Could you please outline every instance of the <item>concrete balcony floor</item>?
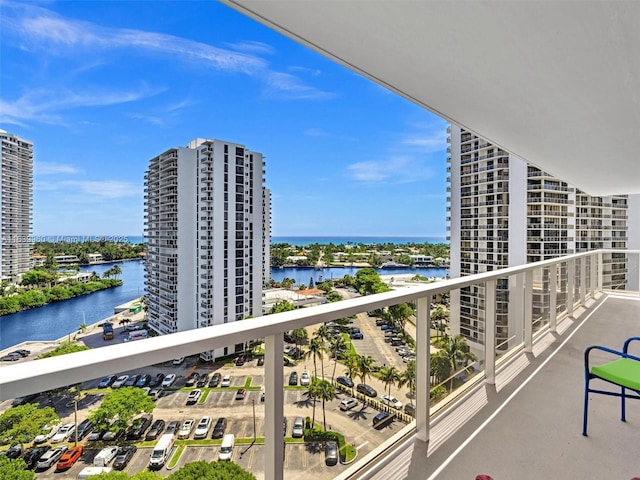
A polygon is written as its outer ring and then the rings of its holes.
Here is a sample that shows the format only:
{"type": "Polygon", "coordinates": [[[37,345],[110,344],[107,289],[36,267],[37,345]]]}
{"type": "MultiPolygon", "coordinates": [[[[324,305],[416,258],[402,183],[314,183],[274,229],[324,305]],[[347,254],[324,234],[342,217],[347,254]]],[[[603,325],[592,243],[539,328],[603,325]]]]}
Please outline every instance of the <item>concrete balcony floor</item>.
{"type": "MultiPolygon", "coordinates": [[[[497,374],[495,385],[484,385],[467,397],[462,405],[438,421],[432,422],[429,446],[411,438],[389,456],[393,459],[389,464],[374,466],[365,477],[378,479],[473,480],[479,474],[491,475],[496,480],[587,479],[627,480],[640,475],[640,458],[638,454],[640,435],[640,401],[627,400],[627,423],[620,422],[620,400],[614,397],[591,394],[589,408],[588,438],[582,436],[584,377],[584,349],[591,345],[602,345],[620,350],[625,339],[632,336],[640,336],[640,296],[602,295],[558,326],[558,335],[548,333],[537,341],[531,354],[521,356],[497,374]]],[[[591,357],[594,364],[611,359],[599,353],[591,357]]],[[[599,386],[592,380],[592,387],[611,388],[602,381],[599,386]]],[[[631,350],[637,355],[640,351],[640,341],[631,350]]]]}

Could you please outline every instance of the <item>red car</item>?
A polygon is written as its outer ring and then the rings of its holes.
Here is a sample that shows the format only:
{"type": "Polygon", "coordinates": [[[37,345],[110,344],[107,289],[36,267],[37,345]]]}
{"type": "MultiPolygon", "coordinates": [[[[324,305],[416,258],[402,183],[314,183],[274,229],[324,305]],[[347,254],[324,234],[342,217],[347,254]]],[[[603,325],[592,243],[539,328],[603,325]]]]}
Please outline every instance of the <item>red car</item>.
{"type": "Polygon", "coordinates": [[[84,447],[79,445],[71,448],[64,453],[60,458],[57,464],[57,470],[67,470],[79,459],[83,452],[84,447]]]}

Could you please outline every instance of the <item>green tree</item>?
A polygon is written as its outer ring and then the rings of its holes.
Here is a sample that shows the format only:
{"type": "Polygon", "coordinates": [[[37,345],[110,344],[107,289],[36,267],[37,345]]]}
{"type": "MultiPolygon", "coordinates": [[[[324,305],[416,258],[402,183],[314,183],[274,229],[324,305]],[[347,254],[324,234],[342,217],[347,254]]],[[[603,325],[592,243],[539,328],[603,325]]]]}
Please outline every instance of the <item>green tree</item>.
{"type": "Polygon", "coordinates": [[[50,285],[55,281],[56,275],[45,270],[34,269],[23,273],[21,281],[22,285],[50,285]]]}
{"type": "Polygon", "coordinates": [[[325,349],[324,342],[321,337],[313,336],[309,343],[308,349],[302,357],[306,359],[309,358],[313,358],[314,368],[314,376],[318,378],[317,371],[317,359],[323,361],[325,349]]]}
{"type": "Polygon", "coordinates": [[[93,480],[161,480],[163,477],[156,473],[148,470],[142,470],[134,474],[130,475],[125,472],[121,471],[114,471],[116,470],[106,473],[102,473],[98,475],[90,477],[93,480]]]}
{"type": "Polygon", "coordinates": [[[95,410],[89,413],[89,418],[95,426],[96,430],[107,430],[114,421],[114,431],[119,431],[125,428],[135,416],[143,412],[150,413],[154,410],[155,404],[152,399],[148,396],[144,390],[134,387],[126,387],[111,391],[105,396],[100,406],[95,410]]]}
{"type": "MultiPolygon", "coordinates": [[[[345,374],[352,382],[358,374],[359,370],[359,366],[358,355],[354,353],[349,353],[346,357],[344,361],[345,370],[345,374]]],[[[352,388],[352,396],[353,394],[353,386],[352,388]]]]}
{"type": "Polygon", "coordinates": [[[366,383],[367,379],[373,371],[375,363],[375,359],[370,356],[357,355],[358,375],[363,383],[366,383]]]}
{"type": "Polygon", "coordinates": [[[385,384],[385,389],[387,390],[387,394],[391,396],[391,386],[397,384],[400,380],[400,374],[395,366],[384,366],[379,373],[379,377],[381,381],[385,384]]]}
{"type": "Polygon", "coordinates": [[[364,268],[357,271],[354,280],[354,285],[361,295],[367,295],[389,291],[387,285],[382,282],[378,273],[372,268],[364,268]]]}
{"type": "Polygon", "coordinates": [[[399,304],[393,305],[389,307],[389,313],[392,319],[399,324],[399,325],[402,330],[404,336],[405,334],[405,328],[407,320],[414,314],[413,306],[409,303],[404,302],[399,304]]]}
{"type": "Polygon", "coordinates": [[[38,435],[42,433],[43,427],[59,420],[58,416],[52,407],[46,407],[40,408],[35,402],[11,408],[0,415],[0,438],[11,444],[21,444],[29,443],[38,435]]]}
{"type": "Polygon", "coordinates": [[[436,330],[436,334],[439,338],[439,333],[443,333],[446,328],[445,322],[447,322],[449,318],[449,311],[442,305],[437,305],[431,312],[431,317],[432,325],[436,330]]]}
{"type": "Polygon", "coordinates": [[[26,464],[24,460],[20,458],[16,459],[9,459],[2,455],[0,458],[0,480],[34,480],[37,478],[35,473],[30,470],[26,470],[26,464]]]}
{"type": "Polygon", "coordinates": [[[322,282],[317,284],[316,287],[317,288],[323,291],[327,294],[331,292],[333,288],[333,287],[332,283],[328,281],[324,281],[322,282]]]}
{"type": "Polygon", "coordinates": [[[36,359],[40,359],[53,357],[81,351],[89,350],[90,348],[83,344],[73,343],[71,344],[67,344],[61,345],[53,350],[42,354],[36,357],[36,359]]]}
{"type": "Polygon", "coordinates": [[[116,264],[116,265],[113,266],[111,270],[112,270],[112,275],[117,279],[122,274],[122,270],[120,266],[116,264]]]}
{"type": "Polygon", "coordinates": [[[342,335],[338,335],[332,339],[329,345],[328,350],[331,356],[334,360],[334,366],[331,381],[333,384],[335,376],[335,373],[337,366],[338,357],[341,352],[346,349],[346,343],[344,338],[342,335]]]}
{"type": "Polygon", "coordinates": [[[308,339],[308,333],[306,329],[304,328],[296,328],[298,329],[294,329],[291,333],[291,336],[295,343],[298,350],[299,351],[301,347],[301,342],[304,340],[308,339]]]}
{"type": "Polygon", "coordinates": [[[438,345],[448,360],[451,368],[450,383],[450,391],[452,391],[454,387],[454,376],[460,366],[466,366],[470,362],[476,359],[475,355],[471,353],[466,339],[461,335],[457,335],[453,337],[446,335],[439,340],[438,345]]]}
{"type": "Polygon", "coordinates": [[[296,308],[294,304],[286,300],[279,300],[274,304],[269,313],[273,314],[294,310],[296,308]]]}
{"type": "Polygon", "coordinates": [[[326,296],[326,301],[330,303],[334,302],[341,301],[343,298],[341,294],[335,291],[330,291],[326,296]]]}
{"type": "Polygon", "coordinates": [[[405,385],[409,387],[410,392],[409,397],[411,399],[411,403],[415,395],[416,385],[416,379],[415,360],[413,359],[407,363],[407,368],[401,373],[397,384],[399,388],[405,387],[405,385]]]}
{"type": "Polygon", "coordinates": [[[168,476],[166,480],[255,480],[255,476],[235,463],[231,462],[214,462],[198,461],[187,464],[177,471],[168,476]]]}
{"type": "Polygon", "coordinates": [[[444,350],[439,350],[431,356],[431,361],[430,365],[431,371],[431,375],[434,379],[436,384],[440,384],[450,377],[452,373],[450,360],[444,350]]]}
{"type": "Polygon", "coordinates": [[[323,420],[324,431],[326,432],[326,422],[325,401],[332,401],[335,397],[335,387],[329,382],[323,379],[313,379],[317,381],[318,387],[316,391],[316,398],[320,398],[322,400],[323,420]]]}

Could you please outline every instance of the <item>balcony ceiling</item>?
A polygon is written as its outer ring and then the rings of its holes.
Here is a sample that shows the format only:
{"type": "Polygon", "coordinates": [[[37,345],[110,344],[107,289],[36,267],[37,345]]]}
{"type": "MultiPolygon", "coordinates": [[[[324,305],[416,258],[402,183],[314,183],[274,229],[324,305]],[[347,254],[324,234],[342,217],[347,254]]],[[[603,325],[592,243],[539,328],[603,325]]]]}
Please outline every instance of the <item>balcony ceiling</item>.
{"type": "Polygon", "coordinates": [[[437,1],[221,0],[226,4],[399,94],[413,102],[476,134],[593,195],[637,193],[640,189],[640,2],[607,0],[546,2],[542,1],[437,1]]]}

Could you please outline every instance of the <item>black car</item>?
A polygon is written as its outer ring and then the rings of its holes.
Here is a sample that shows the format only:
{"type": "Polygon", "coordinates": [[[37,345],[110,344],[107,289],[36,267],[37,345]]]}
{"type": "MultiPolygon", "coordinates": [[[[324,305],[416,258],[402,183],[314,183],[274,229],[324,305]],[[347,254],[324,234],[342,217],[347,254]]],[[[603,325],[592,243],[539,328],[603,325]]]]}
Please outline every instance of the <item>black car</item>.
{"type": "Polygon", "coordinates": [[[370,397],[375,397],[378,395],[377,394],[376,390],[372,387],[366,384],[358,384],[356,388],[356,391],[370,397]]]}
{"type": "Polygon", "coordinates": [[[148,374],[144,374],[139,377],[135,384],[136,387],[143,388],[148,386],[151,380],[151,376],[148,374]]]}
{"type": "Polygon", "coordinates": [[[23,458],[27,465],[27,469],[34,470],[38,461],[43,454],[52,448],[48,445],[43,445],[45,446],[40,446],[32,449],[27,452],[23,458]]]}
{"type": "Polygon", "coordinates": [[[190,387],[194,386],[198,381],[200,377],[199,373],[195,372],[193,372],[187,379],[185,383],[185,386],[190,387]]]}
{"type": "Polygon", "coordinates": [[[73,442],[80,441],[94,429],[94,426],[90,419],[86,419],[77,426],[77,431],[75,428],[69,437],[69,441],[73,442]],[[77,432],[77,441],[76,438],[76,430],[77,432]]]}
{"type": "Polygon", "coordinates": [[[241,356],[236,359],[235,364],[237,366],[241,366],[245,364],[245,360],[244,357],[241,356]]]}
{"type": "Polygon", "coordinates": [[[17,444],[12,446],[7,450],[6,450],[5,454],[7,458],[14,459],[18,458],[22,455],[23,451],[23,449],[21,445],[17,444]]]}
{"type": "Polygon", "coordinates": [[[354,382],[349,378],[345,376],[340,376],[336,378],[336,382],[341,385],[345,386],[349,388],[353,388],[354,384],[354,382]]]}
{"type": "Polygon", "coordinates": [[[257,365],[259,366],[263,366],[264,364],[264,356],[260,356],[259,358],[258,356],[257,365]]]}
{"type": "Polygon", "coordinates": [[[116,470],[122,470],[126,467],[133,456],[137,450],[137,447],[134,445],[129,445],[122,448],[119,453],[115,458],[113,464],[113,468],[116,470]]]}
{"type": "Polygon", "coordinates": [[[207,374],[203,374],[199,379],[197,382],[196,386],[199,388],[204,388],[207,384],[209,380],[209,375],[207,374]]]}
{"type": "Polygon", "coordinates": [[[11,352],[10,351],[10,355],[15,353],[16,354],[17,354],[24,358],[25,357],[26,357],[32,353],[28,350],[24,349],[18,349],[18,350],[11,352]]]}
{"type": "Polygon", "coordinates": [[[380,429],[384,427],[393,421],[393,415],[387,412],[381,412],[376,415],[373,420],[373,427],[376,429],[380,429]]]}
{"type": "Polygon", "coordinates": [[[219,385],[221,378],[221,374],[217,372],[212,375],[210,380],[209,383],[209,387],[216,387],[219,385]]]}
{"type": "Polygon", "coordinates": [[[289,377],[289,383],[288,381],[289,386],[297,386],[298,384],[298,377],[297,372],[294,371],[293,373],[292,371],[289,377]]]}
{"type": "Polygon", "coordinates": [[[98,385],[98,388],[106,388],[110,387],[114,383],[118,376],[114,375],[109,375],[101,380],[98,385]]]}
{"type": "Polygon", "coordinates": [[[216,439],[217,438],[222,438],[226,429],[227,423],[227,419],[224,417],[222,417],[217,420],[212,433],[212,438],[216,439]]]}
{"type": "Polygon", "coordinates": [[[162,373],[158,373],[151,379],[148,386],[152,388],[159,387],[162,383],[165,377],[166,376],[162,373]]]}
{"type": "Polygon", "coordinates": [[[140,377],[140,375],[136,374],[131,376],[126,380],[126,381],[123,386],[126,387],[131,387],[135,386],[138,381],[140,377]]]}
{"type": "Polygon", "coordinates": [[[152,423],[153,419],[152,415],[143,415],[143,416],[136,418],[128,429],[126,437],[127,440],[137,440],[141,438],[152,423]]]}
{"type": "Polygon", "coordinates": [[[165,425],[165,421],[161,419],[157,419],[159,420],[154,421],[147,432],[145,436],[145,440],[154,440],[163,432],[165,425]]]}
{"type": "Polygon", "coordinates": [[[171,433],[176,434],[179,430],[181,426],[181,422],[179,421],[171,421],[167,426],[165,433],[167,434],[171,433]]]}

